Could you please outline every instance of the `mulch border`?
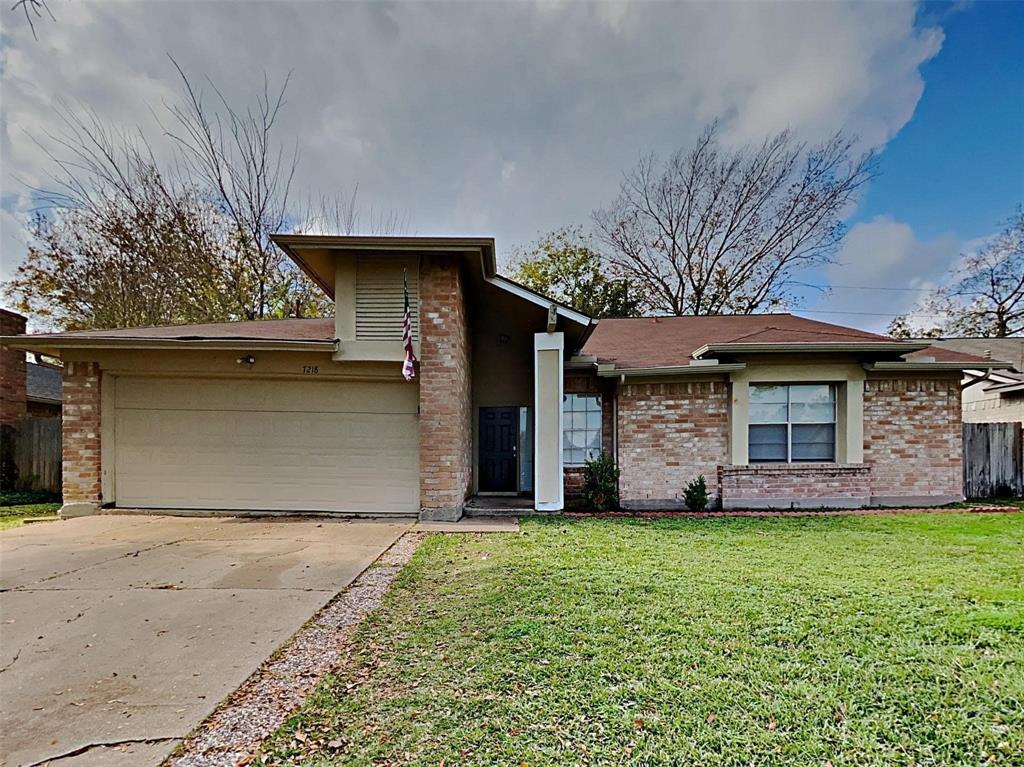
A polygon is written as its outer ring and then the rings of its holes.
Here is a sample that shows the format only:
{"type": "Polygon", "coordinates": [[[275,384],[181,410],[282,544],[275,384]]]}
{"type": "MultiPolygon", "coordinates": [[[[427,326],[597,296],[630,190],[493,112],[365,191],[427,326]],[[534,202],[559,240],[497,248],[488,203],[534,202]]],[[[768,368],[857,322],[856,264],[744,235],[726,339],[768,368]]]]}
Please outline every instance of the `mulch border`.
{"type": "Polygon", "coordinates": [[[891,515],[933,513],[1019,513],[1023,510],[1015,506],[977,505],[961,508],[939,507],[885,508],[859,509],[827,509],[813,510],[803,509],[781,510],[740,510],[696,512],[667,510],[663,511],[570,511],[564,512],[563,516],[573,518],[618,518],[625,519],[698,518],[702,519],[746,517],[750,518],[848,516],[891,515]]]}

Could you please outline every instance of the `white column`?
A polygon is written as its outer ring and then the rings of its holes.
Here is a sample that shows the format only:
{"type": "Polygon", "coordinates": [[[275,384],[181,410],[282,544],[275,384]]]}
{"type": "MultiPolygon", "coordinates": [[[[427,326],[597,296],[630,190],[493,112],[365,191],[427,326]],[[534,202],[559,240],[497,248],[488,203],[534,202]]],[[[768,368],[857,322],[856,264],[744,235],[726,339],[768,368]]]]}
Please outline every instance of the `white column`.
{"type": "Polygon", "coordinates": [[[735,465],[746,465],[749,461],[748,455],[749,447],[748,443],[749,407],[750,396],[749,383],[746,379],[733,374],[731,382],[731,405],[729,414],[730,434],[730,464],[735,465]]]}
{"type": "Polygon", "coordinates": [[[539,511],[558,511],[564,508],[564,489],[562,451],[563,366],[564,346],[564,333],[536,333],[534,339],[534,482],[535,508],[539,511]]]}
{"type": "Polygon", "coordinates": [[[837,406],[838,413],[837,436],[838,449],[837,462],[849,464],[863,464],[863,409],[864,379],[849,379],[841,386],[837,406]]]}

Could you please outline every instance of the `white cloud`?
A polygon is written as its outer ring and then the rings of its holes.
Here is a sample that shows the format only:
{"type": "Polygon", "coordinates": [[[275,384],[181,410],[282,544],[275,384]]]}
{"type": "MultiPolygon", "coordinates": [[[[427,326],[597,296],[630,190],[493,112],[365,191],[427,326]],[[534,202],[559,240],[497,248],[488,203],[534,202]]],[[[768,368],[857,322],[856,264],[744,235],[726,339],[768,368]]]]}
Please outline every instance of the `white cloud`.
{"type": "MultiPolygon", "coordinates": [[[[276,81],[294,72],[281,134],[299,144],[303,155],[295,187],[302,194],[349,190],[357,182],[363,203],[408,215],[410,230],[423,234],[494,234],[502,251],[557,226],[586,220],[591,210],[613,198],[622,173],[645,151],[668,152],[688,142],[710,118],[723,117],[726,135],[738,141],[757,140],[769,131],[790,126],[815,139],[842,128],[859,133],[870,145],[883,145],[911,118],[923,88],[919,67],[941,47],[941,30],[915,27],[915,7],[907,4],[767,4],[384,3],[82,2],[53,5],[57,22],[40,21],[36,43],[22,19],[5,11],[0,187],[5,199],[44,177],[46,158],[30,139],[55,129],[57,101],[81,102],[120,125],[141,127],[159,138],[150,110],[178,97],[170,53],[193,75],[209,75],[233,102],[244,103],[261,85],[264,70],[276,81]]],[[[4,262],[10,243],[5,216],[4,262]]]]}
{"type": "Polygon", "coordinates": [[[825,283],[837,286],[808,307],[812,312],[807,315],[829,322],[851,325],[877,331],[884,331],[892,317],[912,309],[915,303],[943,283],[951,266],[956,262],[965,244],[952,234],[925,241],[919,240],[909,225],[887,216],[877,216],[868,221],[854,225],[847,234],[836,262],[825,270],[825,283]],[[814,309],[829,314],[815,314],[814,309]]]}

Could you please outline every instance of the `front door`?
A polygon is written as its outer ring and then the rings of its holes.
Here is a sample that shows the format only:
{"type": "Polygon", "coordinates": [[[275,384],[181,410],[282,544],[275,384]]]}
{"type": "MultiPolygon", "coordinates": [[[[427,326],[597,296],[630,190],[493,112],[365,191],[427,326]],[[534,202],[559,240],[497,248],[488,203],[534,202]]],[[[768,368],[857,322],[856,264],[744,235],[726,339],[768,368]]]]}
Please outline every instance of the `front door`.
{"type": "Polygon", "coordinates": [[[516,448],[519,424],[518,407],[481,407],[479,415],[479,492],[515,492],[517,488],[516,448]]]}

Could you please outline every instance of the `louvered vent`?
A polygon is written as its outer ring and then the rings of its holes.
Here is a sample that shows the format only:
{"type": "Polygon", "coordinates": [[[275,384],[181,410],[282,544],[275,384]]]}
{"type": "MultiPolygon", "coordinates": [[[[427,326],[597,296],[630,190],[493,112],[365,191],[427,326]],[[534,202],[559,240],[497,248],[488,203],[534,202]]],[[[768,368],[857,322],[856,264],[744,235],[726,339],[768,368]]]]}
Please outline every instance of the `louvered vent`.
{"type": "Polygon", "coordinates": [[[418,258],[402,259],[359,256],[357,260],[356,277],[356,340],[401,340],[404,307],[403,286],[403,267],[407,269],[408,277],[412,325],[414,338],[418,339],[419,327],[418,258]]]}

